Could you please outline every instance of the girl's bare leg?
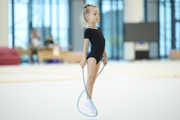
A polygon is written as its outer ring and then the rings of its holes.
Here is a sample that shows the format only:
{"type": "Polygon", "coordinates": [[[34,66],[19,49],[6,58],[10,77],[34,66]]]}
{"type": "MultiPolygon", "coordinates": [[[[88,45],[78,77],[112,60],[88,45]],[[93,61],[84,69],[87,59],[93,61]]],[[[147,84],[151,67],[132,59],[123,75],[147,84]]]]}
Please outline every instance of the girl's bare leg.
{"type": "Polygon", "coordinates": [[[86,86],[88,94],[90,98],[91,99],[92,99],[92,95],[93,87],[95,81],[96,75],[96,59],[94,58],[88,58],[87,63],[87,79],[86,86]]]}
{"type": "Polygon", "coordinates": [[[100,63],[96,65],[96,60],[93,58],[89,58],[87,61],[87,66],[88,76],[86,84],[87,92],[90,98],[87,97],[87,99],[85,103],[85,104],[93,114],[96,114],[96,111],[92,103],[93,102],[88,99],[92,99],[93,86],[95,82],[96,76],[98,72],[100,64],[100,63]]]}
{"type": "MultiPolygon", "coordinates": [[[[100,62],[96,65],[96,77],[99,71],[100,63],[100,62]]],[[[96,78],[95,77],[95,79],[96,79],[96,78]]]]}

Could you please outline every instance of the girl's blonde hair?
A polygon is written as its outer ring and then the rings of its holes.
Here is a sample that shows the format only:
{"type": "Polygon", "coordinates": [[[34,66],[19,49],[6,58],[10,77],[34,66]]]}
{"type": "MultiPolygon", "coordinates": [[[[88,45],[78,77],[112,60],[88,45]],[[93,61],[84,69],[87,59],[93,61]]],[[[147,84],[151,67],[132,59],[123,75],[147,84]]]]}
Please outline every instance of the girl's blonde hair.
{"type": "Polygon", "coordinates": [[[84,9],[82,15],[80,17],[80,21],[82,26],[86,26],[88,22],[86,18],[86,15],[89,14],[91,9],[93,8],[97,8],[98,7],[92,4],[84,4],[83,7],[84,9]]]}

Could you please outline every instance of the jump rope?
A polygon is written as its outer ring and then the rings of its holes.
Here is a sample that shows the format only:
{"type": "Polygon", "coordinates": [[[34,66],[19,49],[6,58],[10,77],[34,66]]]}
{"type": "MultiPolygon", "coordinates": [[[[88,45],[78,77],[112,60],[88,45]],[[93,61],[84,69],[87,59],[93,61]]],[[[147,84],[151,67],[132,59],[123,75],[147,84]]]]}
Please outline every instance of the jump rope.
{"type": "MultiPolygon", "coordinates": [[[[98,114],[98,110],[97,109],[90,98],[88,94],[85,81],[84,72],[84,68],[82,68],[82,72],[83,82],[85,90],[81,93],[77,101],[77,108],[80,113],[88,117],[96,117],[98,114]],[[97,114],[91,115],[87,114],[81,111],[79,107],[79,102],[84,92],[86,92],[88,98],[95,109],[96,113],[97,114]]],[[[105,66],[104,64],[102,68],[100,71],[97,75],[96,78],[98,77],[103,70],[105,66]]]]}

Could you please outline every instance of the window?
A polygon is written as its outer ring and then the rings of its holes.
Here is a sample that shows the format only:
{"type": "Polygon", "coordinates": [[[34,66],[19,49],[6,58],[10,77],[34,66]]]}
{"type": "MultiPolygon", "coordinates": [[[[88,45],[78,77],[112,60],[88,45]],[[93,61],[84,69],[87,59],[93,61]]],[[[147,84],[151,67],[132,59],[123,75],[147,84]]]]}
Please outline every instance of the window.
{"type": "Polygon", "coordinates": [[[160,57],[166,57],[168,56],[171,49],[180,49],[180,11],[180,1],[178,0],[171,1],[169,0],[160,0],[159,3],[159,14],[160,32],[160,38],[159,42],[160,52],[160,57]],[[172,35],[175,35],[175,43],[172,39],[172,35]],[[176,14],[174,18],[172,18],[172,13],[176,14]],[[175,28],[174,31],[172,25],[175,24],[175,28]],[[174,11],[172,8],[172,4],[174,4],[174,11]],[[175,44],[175,48],[173,48],[173,44],[175,44]],[[172,32],[173,31],[175,32],[172,32]]]}
{"type": "Polygon", "coordinates": [[[176,36],[176,44],[175,42],[176,46],[177,47],[175,48],[180,50],[180,1],[179,0],[175,0],[175,12],[176,26],[175,24],[176,28],[175,27],[176,34],[175,38],[176,36]]]}
{"type": "Polygon", "coordinates": [[[48,0],[44,1],[36,0],[9,0],[9,46],[11,47],[18,46],[22,46],[25,50],[30,43],[30,35],[32,28],[36,28],[41,38],[41,45],[44,45],[45,40],[50,36],[50,33],[52,35],[55,42],[65,49],[68,47],[68,42],[69,36],[68,38],[69,22],[69,0],[48,0]],[[14,9],[11,7],[14,6],[14,9]],[[14,30],[12,29],[14,26],[14,30]],[[14,39],[13,37],[14,34],[14,39]]]}

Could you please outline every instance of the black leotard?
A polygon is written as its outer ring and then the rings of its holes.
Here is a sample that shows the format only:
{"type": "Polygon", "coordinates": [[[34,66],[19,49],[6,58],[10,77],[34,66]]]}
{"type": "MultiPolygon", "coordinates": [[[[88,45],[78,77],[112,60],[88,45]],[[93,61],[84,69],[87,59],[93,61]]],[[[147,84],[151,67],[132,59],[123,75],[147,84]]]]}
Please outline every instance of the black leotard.
{"type": "Polygon", "coordinates": [[[96,29],[88,28],[86,28],[84,32],[84,37],[85,39],[89,39],[89,40],[91,44],[91,50],[89,54],[88,54],[86,59],[90,58],[91,57],[95,58],[96,60],[96,64],[98,64],[101,59],[102,58],[105,46],[105,41],[104,37],[100,28],[96,29]]]}

